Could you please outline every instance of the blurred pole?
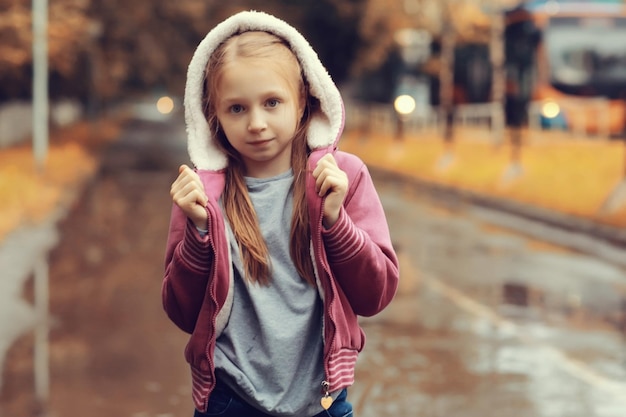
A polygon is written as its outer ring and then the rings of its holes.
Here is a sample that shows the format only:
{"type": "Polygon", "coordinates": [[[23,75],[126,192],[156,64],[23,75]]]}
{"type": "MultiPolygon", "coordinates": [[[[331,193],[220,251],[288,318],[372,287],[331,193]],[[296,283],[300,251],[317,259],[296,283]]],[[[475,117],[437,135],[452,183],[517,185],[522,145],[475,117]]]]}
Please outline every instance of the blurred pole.
{"type": "Polygon", "coordinates": [[[452,23],[450,14],[451,12],[449,3],[446,1],[443,5],[442,16],[441,51],[440,68],[439,76],[440,80],[440,103],[444,126],[444,141],[448,152],[451,152],[453,137],[454,107],[453,109],[454,71],[454,52],[456,40],[455,37],[455,30],[452,23]]]}
{"type": "Polygon", "coordinates": [[[48,148],[48,124],[49,114],[48,91],[48,59],[47,30],[48,8],[47,0],[32,0],[33,58],[33,82],[32,86],[33,90],[33,152],[36,165],[39,170],[43,170],[47,156],[48,148]]]}
{"type": "MultiPolygon", "coordinates": [[[[48,151],[48,121],[49,117],[48,76],[48,55],[47,34],[48,6],[47,0],[32,0],[33,39],[33,150],[35,162],[40,172],[44,169],[48,151]]],[[[43,256],[35,266],[34,277],[35,307],[37,314],[37,325],[35,331],[34,363],[35,393],[42,415],[46,414],[49,390],[48,335],[48,267],[47,260],[43,256]]]]}
{"type": "Polygon", "coordinates": [[[491,15],[491,23],[490,55],[493,72],[492,70],[492,131],[495,143],[501,143],[504,138],[505,123],[504,110],[506,77],[504,63],[505,58],[504,31],[504,17],[502,11],[495,8],[491,15]]]}

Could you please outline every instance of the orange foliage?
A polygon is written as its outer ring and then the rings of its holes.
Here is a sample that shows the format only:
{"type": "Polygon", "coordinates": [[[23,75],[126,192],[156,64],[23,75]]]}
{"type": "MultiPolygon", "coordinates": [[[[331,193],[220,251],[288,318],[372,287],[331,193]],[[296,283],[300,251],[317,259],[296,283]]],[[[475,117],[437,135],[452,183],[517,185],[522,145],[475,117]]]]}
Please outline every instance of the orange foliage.
{"type": "Polygon", "coordinates": [[[117,124],[113,122],[102,122],[97,131],[87,123],[80,123],[68,128],[57,131],[52,134],[47,160],[43,169],[39,170],[35,164],[30,144],[0,150],[0,241],[19,226],[36,224],[44,220],[57,209],[66,206],[73,193],[93,175],[97,166],[97,156],[91,150],[116,137],[118,132],[117,124]]]}
{"type": "MultiPolygon", "coordinates": [[[[71,73],[81,52],[85,51],[91,40],[89,33],[92,23],[88,15],[89,2],[82,0],[59,0],[49,3],[47,20],[50,67],[63,73],[71,73]]],[[[32,6],[30,0],[14,0],[0,8],[0,36],[3,41],[0,45],[0,72],[1,74],[22,70],[22,66],[26,65],[31,61],[32,41],[32,6]]]]}
{"type": "Polygon", "coordinates": [[[511,168],[511,147],[509,142],[496,144],[486,132],[457,129],[455,142],[447,164],[442,165],[446,152],[440,134],[435,131],[428,131],[399,140],[389,136],[364,139],[361,133],[354,131],[347,132],[340,144],[341,149],[357,154],[370,166],[387,168],[431,182],[540,207],[616,226],[626,226],[626,203],[613,213],[602,213],[601,207],[623,179],[626,161],[624,143],[619,141],[573,139],[562,134],[539,133],[531,137],[529,133],[524,134],[525,141],[521,151],[521,173],[517,176],[507,177],[507,170],[511,168]]]}

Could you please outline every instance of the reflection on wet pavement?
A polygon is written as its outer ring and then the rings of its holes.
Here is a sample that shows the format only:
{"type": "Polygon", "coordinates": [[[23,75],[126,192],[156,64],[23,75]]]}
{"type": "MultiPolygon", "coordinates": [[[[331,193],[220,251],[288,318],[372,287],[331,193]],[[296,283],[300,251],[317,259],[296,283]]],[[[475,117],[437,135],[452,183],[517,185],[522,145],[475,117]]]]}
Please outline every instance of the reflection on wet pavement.
{"type": "Polygon", "coordinates": [[[403,286],[389,309],[380,316],[362,321],[369,339],[358,368],[357,381],[352,393],[358,415],[365,417],[377,415],[486,417],[493,416],[529,417],[623,417],[626,413],[626,345],[623,330],[626,271],[593,257],[534,241],[524,236],[484,225],[467,215],[433,208],[419,199],[411,210],[406,210],[407,200],[415,197],[387,185],[380,189],[401,261],[403,286]]]}

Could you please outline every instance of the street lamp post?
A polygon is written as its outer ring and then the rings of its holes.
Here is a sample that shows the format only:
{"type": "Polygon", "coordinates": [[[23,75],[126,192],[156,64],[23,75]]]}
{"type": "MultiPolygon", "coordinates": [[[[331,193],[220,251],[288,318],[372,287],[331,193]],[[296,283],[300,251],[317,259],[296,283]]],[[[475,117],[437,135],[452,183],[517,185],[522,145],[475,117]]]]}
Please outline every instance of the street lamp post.
{"type": "MultiPolygon", "coordinates": [[[[40,173],[44,172],[48,149],[48,130],[49,108],[48,77],[48,52],[47,35],[48,5],[47,0],[32,0],[33,57],[33,152],[36,165],[40,173]]],[[[38,260],[34,270],[35,306],[37,317],[35,332],[34,361],[35,395],[43,415],[45,415],[49,393],[48,334],[49,336],[48,319],[49,294],[48,287],[48,263],[45,255],[38,260]]]]}
{"type": "Polygon", "coordinates": [[[33,89],[33,151],[36,164],[39,169],[43,169],[47,155],[48,149],[48,124],[49,114],[48,91],[48,64],[47,23],[48,7],[47,0],[32,0],[33,58],[33,81],[32,85],[33,89]]]}
{"type": "Polygon", "coordinates": [[[492,8],[490,15],[492,20],[490,35],[490,54],[491,64],[493,69],[492,74],[492,130],[496,143],[502,142],[505,128],[504,101],[505,101],[505,71],[504,64],[505,60],[504,41],[504,17],[502,11],[496,8],[492,8]]]}
{"type": "Polygon", "coordinates": [[[453,131],[454,105],[453,99],[454,89],[454,54],[456,43],[456,36],[455,29],[452,23],[450,14],[452,6],[448,2],[442,3],[442,20],[441,41],[440,64],[440,71],[439,75],[440,81],[440,89],[439,96],[440,106],[443,124],[443,134],[448,153],[452,152],[453,131]]]}

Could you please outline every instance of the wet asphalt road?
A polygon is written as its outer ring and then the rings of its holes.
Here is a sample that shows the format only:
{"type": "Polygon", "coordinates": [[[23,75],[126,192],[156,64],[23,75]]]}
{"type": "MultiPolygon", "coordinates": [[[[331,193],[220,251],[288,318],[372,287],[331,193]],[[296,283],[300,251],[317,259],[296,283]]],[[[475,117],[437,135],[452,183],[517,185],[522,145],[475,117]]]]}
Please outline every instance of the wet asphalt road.
{"type": "MultiPolygon", "coordinates": [[[[162,310],[160,299],[160,285],[163,272],[163,254],[171,205],[169,185],[176,175],[178,164],[187,160],[180,126],[143,121],[129,123],[122,139],[105,153],[100,174],[86,189],[83,196],[60,226],[60,244],[50,252],[50,306],[52,325],[50,333],[50,395],[47,407],[48,415],[61,417],[84,416],[179,416],[192,415],[189,374],[183,359],[185,336],[169,322],[162,310]]],[[[14,345],[8,353],[3,377],[4,385],[0,399],[0,417],[28,417],[36,415],[39,409],[33,390],[32,335],[28,334],[14,345]]],[[[33,293],[28,282],[23,293],[33,293]]]]}
{"type": "Polygon", "coordinates": [[[480,417],[499,416],[530,417],[617,417],[626,415],[626,346],[624,332],[624,269],[594,256],[572,251],[510,230],[499,220],[500,227],[485,222],[485,213],[470,207],[434,204],[401,184],[379,186],[402,263],[403,288],[390,308],[378,317],[364,321],[369,343],[361,361],[358,387],[366,385],[361,415],[438,416],[480,417]]]}
{"type": "MultiPolygon", "coordinates": [[[[405,417],[623,417],[626,413],[626,345],[623,331],[626,273],[620,265],[533,239],[488,222],[490,215],[469,206],[440,206],[401,184],[377,179],[402,267],[402,284],[397,298],[387,310],[377,317],[362,320],[369,339],[357,367],[357,383],[349,392],[358,417],[390,415],[405,417]]],[[[129,124],[122,140],[107,151],[99,177],[89,187],[60,229],[59,245],[50,253],[50,302],[53,324],[50,334],[51,392],[46,409],[51,416],[163,417],[192,415],[189,374],[182,354],[186,337],[167,320],[159,304],[162,263],[170,205],[168,190],[180,163],[187,161],[182,124],[136,121],[129,124]]],[[[28,335],[18,340],[9,350],[3,376],[4,384],[0,398],[0,417],[31,417],[39,410],[33,394],[32,337],[28,335]]]]}

